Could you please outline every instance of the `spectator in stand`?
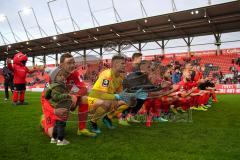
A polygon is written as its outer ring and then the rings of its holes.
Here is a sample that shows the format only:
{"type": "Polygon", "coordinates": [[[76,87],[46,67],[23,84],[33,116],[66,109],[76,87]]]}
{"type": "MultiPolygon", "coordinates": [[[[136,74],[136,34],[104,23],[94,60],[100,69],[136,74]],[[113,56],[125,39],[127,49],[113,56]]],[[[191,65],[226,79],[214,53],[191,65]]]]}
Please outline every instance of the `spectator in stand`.
{"type": "Polygon", "coordinates": [[[134,53],[132,56],[132,72],[135,72],[140,70],[139,66],[142,60],[142,54],[140,53],[134,53]]]}
{"type": "Polygon", "coordinates": [[[219,75],[219,81],[222,82],[223,78],[223,74],[221,70],[219,73],[220,77],[219,75]]]}
{"type": "Polygon", "coordinates": [[[237,66],[238,64],[240,68],[240,58],[238,58],[237,61],[237,66]]]}
{"type": "Polygon", "coordinates": [[[181,73],[178,67],[177,66],[174,70],[172,77],[172,80],[173,84],[176,84],[181,81],[181,73]]]}
{"type": "Polygon", "coordinates": [[[8,88],[10,87],[12,93],[14,89],[13,84],[13,74],[11,70],[5,65],[3,68],[4,83],[5,93],[5,101],[9,99],[9,95],[8,88]]]}

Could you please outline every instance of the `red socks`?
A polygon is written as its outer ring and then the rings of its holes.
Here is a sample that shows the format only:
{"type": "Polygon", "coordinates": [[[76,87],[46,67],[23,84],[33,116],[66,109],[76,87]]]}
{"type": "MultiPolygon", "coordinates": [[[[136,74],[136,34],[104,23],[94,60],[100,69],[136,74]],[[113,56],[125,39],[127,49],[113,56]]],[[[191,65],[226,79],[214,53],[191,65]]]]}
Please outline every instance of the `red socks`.
{"type": "Polygon", "coordinates": [[[88,104],[80,104],[78,108],[78,120],[79,130],[85,129],[86,127],[87,118],[88,112],[88,104]]]}
{"type": "Polygon", "coordinates": [[[23,103],[25,98],[25,91],[20,91],[20,102],[23,103]]]}
{"type": "Polygon", "coordinates": [[[15,103],[18,101],[18,91],[14,90],[13,93],[12,101],[15,103]]]}
{"type": "Polygon", "coordinates": [[[18,101],[18,98],[20,102],[23,103],[25,99],[25,91],[18,91],[14,90],[13,93],[12,101],[15,103],[19,102],[18,101]],[[20,92],[20,97],[19,95],[20,92]]]}
{"type": "Polygon", "coordinates": [[[217,99],[215,91],[211,91],[212,98],[214,102],[217,102],[217,99]]]}

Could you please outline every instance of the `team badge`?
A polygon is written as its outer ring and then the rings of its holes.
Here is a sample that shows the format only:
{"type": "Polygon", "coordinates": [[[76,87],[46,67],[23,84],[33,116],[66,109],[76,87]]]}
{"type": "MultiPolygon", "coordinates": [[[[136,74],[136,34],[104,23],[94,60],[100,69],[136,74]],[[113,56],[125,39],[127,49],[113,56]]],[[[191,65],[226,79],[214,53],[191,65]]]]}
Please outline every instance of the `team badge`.
{"type": "Polygon", "coordinates": [[[45,86],[47,89],[49,87],[49,83],[46,83],[45,86]]]}
{"type": "Polygon", "coordinates": [[[109,81],[110,80],[104,79],[102,83],[103,88],[104,87],[107,87],[109,85],[109,81]]]}

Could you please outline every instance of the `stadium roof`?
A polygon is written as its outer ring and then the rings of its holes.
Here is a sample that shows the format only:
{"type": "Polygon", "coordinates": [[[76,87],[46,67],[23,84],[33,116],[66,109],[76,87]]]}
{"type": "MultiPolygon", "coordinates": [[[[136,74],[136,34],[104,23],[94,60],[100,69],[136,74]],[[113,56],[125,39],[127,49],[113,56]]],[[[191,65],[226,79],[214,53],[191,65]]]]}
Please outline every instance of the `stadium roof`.
{"type": "Polygon", "coordinates": [[[108,25],[67,33],[56,35],[58,39],[54,40],[52,36],[28,41],[11,44],[11,48],[9,50],[8,45],[0,46],[0,60],[4,60],[4,57],[13,56],[16,52],[21,51],[28,54],[30,56],[36,56],[47,55],[57,53],[76,51],[87,49],[102,48],[106,43],[111,41],[119,43],[125,40],[129,41],[133,43],[146,42],[187,37],[224,33],[238,31],[240,31],[240,0],[226,3],[183,11],[139,19],[108,25]]]}

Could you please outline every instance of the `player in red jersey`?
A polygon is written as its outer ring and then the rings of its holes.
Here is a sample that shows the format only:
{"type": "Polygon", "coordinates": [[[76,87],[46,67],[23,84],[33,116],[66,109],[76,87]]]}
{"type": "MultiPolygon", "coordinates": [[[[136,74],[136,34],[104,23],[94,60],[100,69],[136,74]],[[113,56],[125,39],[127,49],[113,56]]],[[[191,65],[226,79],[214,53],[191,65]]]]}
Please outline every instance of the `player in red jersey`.
{"type": "MultiPolygon", "coordinates": [[[[79,73],[75,70],[76,71],[72,72],[73,71],[75,67],[75,63],[73,58],[71,54],[66,53],[61,56],[60,61],[60,67],[56,68],[55,70],[51,72],[50,77],[50,82],[46,84],[46,89],[48,89],[52,82],[53,82],[60,79],[67,87],[68,91],[66,96],[71,96],[73,105],[71,106],[70,110],[75,110],[76,106],[79,105],[78,109],[78,113],[79,125],[78,135],[95,136],[97,135],[94,133],[89,132],[86,128],[86,123],[88,108],[87,99],[86,95],[87,91],[85,84],[80,77],[79,73]]],[[[46,90],[42,93],[42,100],[41,98],[43,114],[44,115],[41,122],[45,132],[49,137],[53,137],[53,131],[55,123],[58,120],[66,121],[67,120],[67,116],[68,110],[65,108],[54,108],[52,103],[50,103],[50,98],[46,98],[46,90]]],[[[69,143],[65,140],[63,144],[67,144],[69,143]]],[[[55,95],[60,97],[64,96],[60,94],[59,95],[55,95]]],[[[53,138],[52,143],[56,142],[53,138]]]]}
{"type": "Polygon", "coordinates": [[[169,120],[165,119],[161,116],[161,112],[167,113],[169,110],[169,108],[172,103],[174,99],[173,97],[169,96],[172,93],[177,89],[172,85],[171,78],[171,69],[169,68],[162,69],[158,68],[159,72],[161,69],[162,74],[161,76],[159,75],[155,75],[155,78],[154,75],[152,79],[155,83],[155,85],[160,85],[161,89],[160,91],[156,92],[150,92],[148,93],[149,95],[148,99],[144,103],[147,114],[148,115],[146,125],[148,128],[151,124],[151,120],[154,119],[161,122],[165,122],[169,120]]]}
{"type": "Polygon", "coordinates": [[[208,109],[204,108],[205,99],[206,99],[204,95],[205,95],[205,92],[200,90],[197,88],[198,84],[198,82],[192,80],[191,75],[191,70],[184,70],[183,73],[183,77],[182,81],[178,83],[179,87],[180,94],[184,95],[186,96],[179,96],[182,97],[186,97],[181,100],[180,101],[181,106],[182,104],[182,109],[185,110],[189,108],[190,106],[192,109],[205,111],[208,109]]]}
{"type": "MultiPolygon", "coordinates": [[[[206,92],[207,90],[209,94],[208,97],[209,95],[208,100],[210,96],[211,97],[212,97],[213,102],[218,102],[215,91],[215,86],[214,82],[210,82],[211,80],[207,78],[205,78],[203,82],[199,83],[202,84],[200,83],[205,83],[205,87],[203,87],[206,92]]],[[[198,70],[202,70],[200,71],[202,72],[206,69],[203,67],[202,67],[198,70]]]]}
{"type": "Polygon", "coordinates": [[[189,96],[193,91],[194,90],[193,86],[188,80],[190,76],[190,74],[185,74],[183,73],[182,79],[178,84],[174,85],[173,84],[174,91],[170,94],[167,96],[172,98],[172,101],[167,103],[171,109],[174,113],[178,113],[179,110],[183,112],[190,108],[191,97],[189,96]]]}

